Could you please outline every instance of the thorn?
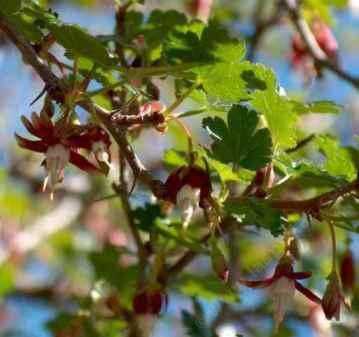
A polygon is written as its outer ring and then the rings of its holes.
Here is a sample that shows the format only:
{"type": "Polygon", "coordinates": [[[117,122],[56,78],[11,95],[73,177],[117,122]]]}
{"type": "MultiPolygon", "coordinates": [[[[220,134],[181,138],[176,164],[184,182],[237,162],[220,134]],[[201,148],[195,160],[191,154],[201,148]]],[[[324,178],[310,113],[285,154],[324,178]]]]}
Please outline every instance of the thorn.
{"type": "Polygon", "coordinates": [[[31,106],[37,102],[46,92],[48,88],[46,84],[45,86],[41,91],[37,97],[36,95],[36,98],[31,102],[29,106],[31,106]]]}
{"type": "Polygon", "coordinates": [[[128,194],[129,198],[130,197],[134,190],[137,182],[137,177],[135,174],[134,178],[131,188],[128,194]]]}

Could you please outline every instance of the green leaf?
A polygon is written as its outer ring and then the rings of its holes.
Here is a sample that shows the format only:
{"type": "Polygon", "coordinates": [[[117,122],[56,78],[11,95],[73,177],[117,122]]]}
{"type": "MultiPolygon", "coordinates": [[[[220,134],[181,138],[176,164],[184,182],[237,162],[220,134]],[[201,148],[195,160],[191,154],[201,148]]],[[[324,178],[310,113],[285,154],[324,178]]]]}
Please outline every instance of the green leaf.
{"type": "Polygon", "coordinates": [[[152,231],[155,225],[156,220],[163,217],[160,206],[158,204],[154,204],[146,203],[143,207],[139,207],[134,210],[135,224],[142,230],[148,232],[152,231]]]}
{"type": "Polygon", "coordinates": [[[0,0],[0,12],[5,13],[3,14],[9,15],[13,14],[17,12],[21,9],[22,1],[23,0],[0,0]]]}
{"type": "Polygon", "coordinates": [[[264,114],[266,120],[273,139],[274,144],[279,146],[281,148],[289,148],[296,145],[296,128],[297,116],[293,109],[291,102],[284,97],[280,96],[277,89],[278,86],[276,81],[275,74],[270,70],[262,66],[257,72],[259,77],[263,79],[267,86],[266,90],[256,90],[252,95],[251,104],[256,110],[264,114]]]}
{"type": "Polygon", "coordinates": [[[202,316],[202,319],[197,316],[192,314],[186,310],[182,310],[181,314],[182,322],[184,326],[186,329],[187,336],[192,337],[212,337],[211,331],[204,321],[202,316]]]}
{"type": "Polygon", "coordinates": [[[327,113],[336,114],[340,113],[343,107],[341,105],[337,104],[334,102],[326,100],[320,100],[322,101],[318,101],[307,103],[305,104],[294,101],[290,102],[293,104],[293,111],[299,114],[316,113],[327,113]]]}
{"type": "Polygon", "coordinates": [[[182,293],[187,296],[191,296],[200,297],[207,300],[221,300],[229,303],[233,303],[238,301],[238,296],[236,291],[225,284],[214,275],[206,275],[202,276],[193,274],[184,274],[178,281],[177,286],[182,293]]]}
{"type": "MultiPolygon", "coordinates": [[[[126,11],[125,28],[125,33],[124,40],[128,43],[132,42],[135,37],[141,32],[143,20],[143,13],[134,11],[128,11],[127,13],[126,11]]],[[[121,39],[123,38],[121,35],[121,39]]]]}
{"type": "Polygon", "coordinates": [[[55,334],[60,331],[67,328],[76,317],[77,316],[73,314],[68,312],[59,312],[53,319],[49,320],[46,324],[46,328],[51,332],[55,334]]]}
{"type": "Polygon", "coordinates": [[[172,149],[170,149],[165,151],[164,155],[163,160],[164,163],[167,168],[171,169],[186,165],[188,164],[187,156],[186,152],[172,149]]]}
{"type": "Polygon", "coordinates": [[[153,48],[159,45],[163,42],[170,30],[174,28],[178,25],[185,25],[187,22],[186,16],[182,13],[172,10],[164,11],[155,9],[151,12],[149,18],[142,31],[146,41],[150,48],[153,48]]]}
{"type": "Polygon", "coordinates": [[[227,201],[225,204],[225,210],[230,213],[240,218],[243,223],[250,225],[255,225],[258,227],[264,228],[270,231],[273,236],[278,236],[282,234],[284,230],[283,223],[281,219],[282,215],[280,211],[272,208],[268,202],[269,201],[253,198],[249,198],[244,201],[238,202],[240,201],[227,201]]]}
{"type": "Polygon", "coordinates": [[[58,42],[66,49],[72,53],[77,57],[81,56],[90,59],[96,63],[102,66],[106,67],[110,67],[114,66],[114,60],[110,58],[110,57],[106,49],[101,42],[91,35],[85,30],[78,25],[62,24],[56,25],[52,24],[49,28],[58,42]]]}
{"type": "Polygon", "coordinates": [[[103,279],[105,280],[118,289],[121,294],[121,302],[129,307],[131,304],[133,294],[135,290],[135,286],[138,270],[137,266],[121,266],[119,262],[120,254],[113,246],[105,246],[101,252],[93,252],[89,254],[89,259],[94,269],[95,275],[97,280],[103,279]]]}
{"type": "Polygon", "coordinates": [[[245,54],[245,48],[244,43],[236,39],[233,39],[228,36],[228,32],[224,28],[212,23],[206,27],[202,24],[195,25],[191,24],[185,27],[179,27],[175,30],[172,30],[164,44],[163,51],[163,55],[168,63],[175,63],[179,62],[186,63],[212,63],[216,62],[231,63],[237,63],[241,61],[245,54]]]}
{"type": "Polygon", "coordinates": [[[346,178],[349,182],[355,179],[357,173],[354,165],[351,159],[350,154],[347,149],[340,147],[336,140],[327,136],[321,136],[316,139],[316,143],[325,156],[326,160],[324,164],[324,168],[333,176],[340,176],[346,178]]]}
{"type": "Polygon", "coordinates": [[[323,2],[328,4],[329,5],[334,6],[338,8],[345,8],[348,4],[349,0],[322,0],[323,2]]]}
{"type": "Polygon", "coordinates": [[[14,266],[9,263],[4,263],[6,264],[0,265],[0,298],[7,294],[8,293],[13,289],[15,280],[15,270],[14,266]]]}
{"type": "Polygon", "coordinates": [[[254,110],[249,110],[246,106],[236,105],[229,110],[227,118],[227,126],[224,120],[218,117],[208,117],[203,120],[203,127],[207,130],[214,141],[211,147],[211,156],[216,159],[226,164],[231,163],[236,167],[243,167],[252,170],[256,170],[266,165],[271,160],[272,150],[272,144],[270,135],[268,129],[261,129],[257,130],[259,119],[257,114],[254,110]]]}

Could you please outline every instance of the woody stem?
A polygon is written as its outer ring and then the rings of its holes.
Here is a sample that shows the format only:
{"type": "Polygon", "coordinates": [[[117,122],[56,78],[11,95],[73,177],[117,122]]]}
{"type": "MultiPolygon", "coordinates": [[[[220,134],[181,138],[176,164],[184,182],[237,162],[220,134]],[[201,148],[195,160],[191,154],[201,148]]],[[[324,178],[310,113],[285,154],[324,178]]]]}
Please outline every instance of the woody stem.
{"type": "Polygon", "coordinates": [[[337,256],[336,247],[336,238],[334,226],[332,221],[329,221],[328,223],[330,231],[332,243],[332,272],[336,272],[336,254],[337,256]]]}

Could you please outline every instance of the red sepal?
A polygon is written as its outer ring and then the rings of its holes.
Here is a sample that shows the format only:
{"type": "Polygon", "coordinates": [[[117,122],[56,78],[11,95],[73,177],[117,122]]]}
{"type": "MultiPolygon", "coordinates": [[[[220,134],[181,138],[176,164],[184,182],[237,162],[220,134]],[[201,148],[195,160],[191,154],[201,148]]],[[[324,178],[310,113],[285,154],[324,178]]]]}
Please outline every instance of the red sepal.
{"type": "Polygon", "coordinates": [[[43,153],[47,151],[48,146],[42,141],[37,141],[29,140],[20,136],[16,134],[15,133],[16,140],[19,146],[26,149],[37,152],[39,152],[43,153]]]}
{"type": "Polygon", "coordinates": [[[87,173],[101,174],[102,172],[94,165],[90,162],[84,157],[78,153],[72,150],[70,152],[70,159],[69,161],[74,165],[84,171],[89,172],[87,173]]]}
{"type": "Polygon", "coordinates": [[[297,281],[295,281],[295,288],[310,300],[318,304],[321,304],[321,299],[316,295],[309,289],[305,287],[300,283],[297,281]]]}

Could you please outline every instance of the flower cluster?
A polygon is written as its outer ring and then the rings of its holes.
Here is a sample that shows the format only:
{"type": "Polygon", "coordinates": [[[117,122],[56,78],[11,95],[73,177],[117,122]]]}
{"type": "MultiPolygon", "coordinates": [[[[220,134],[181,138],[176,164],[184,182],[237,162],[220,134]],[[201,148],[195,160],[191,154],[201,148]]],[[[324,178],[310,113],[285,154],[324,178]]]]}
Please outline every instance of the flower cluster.
{"type": "Polygon", "coordinates": [[[44,181],[44,191],[48,186],[52,195],[55,187],[64,180],[64,168],[69,162],[86,172],[98,174],[106,174],[110,167],[110,163],[111,159],[109,150],[111,143],[109,135],[101,127],[89,125],[83,126],[70,124],[63,118],[53,123],[50,115],[43,109],[40,114],[32,113],[30,120],[24,116],[21,117],[23,124],[29,132],[40,140],[31,140],[15,134],[19,146],[32,151],[43,153],[45,157],[43,164],[47,175],[44,181]],[[98,166],[95,165],[79,152],[81,148],[92,152],[96,159],[98,166]]]}

